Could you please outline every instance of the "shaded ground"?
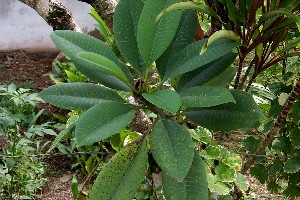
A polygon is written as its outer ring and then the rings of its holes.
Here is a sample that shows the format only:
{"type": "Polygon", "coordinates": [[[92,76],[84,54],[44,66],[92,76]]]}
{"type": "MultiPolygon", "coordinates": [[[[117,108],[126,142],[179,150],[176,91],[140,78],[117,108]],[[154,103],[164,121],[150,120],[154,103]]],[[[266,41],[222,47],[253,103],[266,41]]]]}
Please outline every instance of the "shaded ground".
{"type": "Polygon", "coordinates": [[[52,68],[51,64],[54,58],[56,57],[57,53],[34,53],[30,54],[22,51],[9,52],[11,53],[4,52],[0,52],[0,84],[7,84],[14,83],[21,87],[28,87],[33,89],[34,91],[38,92],[47,87],[53,84],[51,80],[48,76],[44,75],[51,72],[52,68]]]}
{"type": "MultiPolygon", "coordinates": [[[[29,88],[35,92],[39,92],[45,88],[49,87],[52,83],[51,79],[46,75],[52,71],[52,61],[57,55],[57,53],[29,53],[22,51],[15,51],[13,52],[0,52],[0,85],[14,83],[20,87],[29,88]]],[[[47,164],[48,168],[47,178],[48,182],[43,188],[42,193],[42,199],[47,200],[72,200],[71,185],[73,174],[76,174],[80,182],[83,178],[77,173],[72,172],[70,168],[70,158],[66,156],[61,157],[52,157],[45,160],[47,164]]],[[[49,113],[60,113],[65,112],[54,106],[48,104],[44,104],[40,106],[45,109],[49,113]]]]}

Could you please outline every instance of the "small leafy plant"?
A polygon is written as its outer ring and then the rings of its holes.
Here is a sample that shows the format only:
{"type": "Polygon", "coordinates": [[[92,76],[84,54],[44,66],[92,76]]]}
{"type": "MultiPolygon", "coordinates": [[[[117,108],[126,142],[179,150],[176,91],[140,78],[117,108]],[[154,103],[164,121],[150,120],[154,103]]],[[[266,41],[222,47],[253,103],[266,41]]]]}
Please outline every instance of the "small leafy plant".
{"type": "Polygon", "coordinates": [[[253,128],[259,125],[259,119],[263,117],[260,109],[251,96],[243,91],[229,90],[228,86],[234,77],[235,70],[231,65],[237,55],[231,51],[240,45],[238,38],[232,31],[232,37],[223,38],[220,33],[211,38],[198,41],[194,40],[197,27],[197,16],[195,11],[173,11],[157,18],[163,10],[180,0],[149,0],[145,3],[141,0],[121,0],[116,7],[114,18],[114,36],[117,45],[126,63],[123,63],[105,43],[85,34],[71,31],[56,31],[52,33],[51,38],[59,49],[66,53],[78,70],[96,83],[68,83],[51,86],[40,93],[40,97],[46,101],[62,108],[85,111],[75,129],[75,141],[77,146],[90,145],[110,138],[124,129],[140,121],[141,116],[146,117],[145,113],[152,116],[150,122],[146,125],[146,129],[140,130],[141,136],[134,141],[124,146],[101,170],[89,194],[89,199],[131,199],[140,187],[145,177],[145,171],[151,171],[155,166],[162,171],[162,184],[163,194],[166,199],[208,199],[209,193],[206,171],[206,167],[198,151],[200,147],[194,143],[189,129],[194,129],[199,125],[211,130],[224,131],[245,128],[253,128]]]}
{"type": "Polygon", "coordinates": [[[56,134],[52,129],[52,124],[48,122],[43,124],[37,124],[36,122],[43,112],[42,110],[36,114],[36,108],[38,103],[43,101],[34,93],[29,93],[30,89],[18,88],[14,83],[7,86],[0,86],[0,199],[25,199],[38,198],[42,187],[46,180],[43,176],[45,173],[45,165],[40,159],[31,155],[41,153],[47,144],[41,140],[45,134],[56,135],[56,134]]]}

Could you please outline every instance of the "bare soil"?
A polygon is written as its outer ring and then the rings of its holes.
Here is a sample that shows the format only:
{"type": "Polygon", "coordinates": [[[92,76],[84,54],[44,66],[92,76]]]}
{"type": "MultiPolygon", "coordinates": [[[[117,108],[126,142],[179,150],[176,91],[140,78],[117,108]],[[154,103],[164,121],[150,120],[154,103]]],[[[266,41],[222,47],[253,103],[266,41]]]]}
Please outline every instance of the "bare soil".
{"type": "MultiPolygon", "coordinates": [[[[0,85],[6,85],[13,83],[20,87],[31,88],[33,92],[39,92],[53,84],[51,80],[47,74],[52,72],[52,63],[57,54],[57,53],[40,52],[38,53],[30,53],[22,51],[16,51],[12,52],[0,52],[0,85]]],[[[84,178],[77,172],[73,172],[70,168],[71,165],[69,156],[61,156],[59,157],[51,157],[46,159],[45,161],[48,167],[47,177],[48,183],[42,188],[42,200],[72,200],[71,186],[72,176],[75,174],[79,182],[84,178]]],[[[43,104],[39,106],[51,114],[56,113],[64,113],[64,110],[48,104],[43,104]]]]}

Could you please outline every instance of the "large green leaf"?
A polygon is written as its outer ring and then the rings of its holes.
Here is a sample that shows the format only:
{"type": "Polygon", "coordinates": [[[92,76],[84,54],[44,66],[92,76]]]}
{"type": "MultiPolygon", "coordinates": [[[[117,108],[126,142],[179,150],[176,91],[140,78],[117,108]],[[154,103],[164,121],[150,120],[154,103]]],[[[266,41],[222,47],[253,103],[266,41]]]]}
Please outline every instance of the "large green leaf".
{"type": "Polygon", "coordinates": [[[121,0],[118,4],[115,10],[114,15],[114,34],[119,48],[122,54],[132,66],[140,71],[143,71],[140,69],[145,67],[141,59],[137,44],[137,28],[138,22],[144,3],[142,0],[121,0]]]}
{"type": "Polygon", "coordinates": [[[179,93],[181,97],[182,103],[183,106],[190,107],[209,107],[219,105],[224,103],[233,102],[235,103],[235,100],[229,90],[225,88],[220,87],[208,86],[197,86],[199,87],[194,87],[186,89],[180,92],[179,93]]]}
{"type": "Polygon", "coordinates": [[[224,72],[229,68],[236,57],[235,53],[231,52],[227,54],[214,61],[209,63],[202,67],[194,70],[190,72],[183,74],[179,81],[176,90],[180,90],[191,87],[198,86],[202,85],[206,83],[220,75],[224,72]]]}
{"type": "Polygon", "coordinates": [[[126,76],[123,71],[119,68],[117,64],[105,57],[95,53],[89,52],[82,52],[78,54],[77,54],[76,58],[77,57],[84,60],[105,70],[105,72],[107,72],[118,78],[125,83],[130,86],[130,84],[126,76]]]}
{"type": "Polygon", "coordinates": [[[172,90],[166,89],[164,89],[150,94],[148,93],[142,93],[142,96],[148,101],[156,106],[174,114],[178,111],[181,105],[181,101],[180,97],[178,93],[172,90]]]}
{"type": "Polygon", "coordinates": [[[163,171],[163,188],[164,194],[166,197],[166,199],[179,200],[189,199],[192,200],[196,199],[199,200],[207,200],[208,198],[208,186],[205,168],[202,160],[197,151],[195,151],[192,165],[183,181],[178,181],[163,171]]]}
{"type": "Polygon", "coordinates": [[[236,74],[236,68],[233,66],[231,66],[227,68],[223,72],[216,76],[212,79],[204,84],[204,86],[214,86],[225,87],[229,87],[230,84],[234,78],[236,74]]]}
{"type": "Polygon", "coordinates": [[[289,159],[288,159],[284,165],[284,171],[288,173],[297,173],[295,172],[299,171],[300,167],[300,159],[298,158],[291,158],[289,159]]]}
{"type": "Polygon", "coordinates": [[[79,121],[75,130],[76,143],[81,146],[82,145],[88,145],[93,143],[107,138],[113,135],[118,131],[125,127],[134,119],[135,113],[129,105],[123,103],[117,102],[103,102],[96,105],[85,112],[79,121]]]}
{"type": "Polygon", "coordinates": [[[160,12],[168,6],[172,4],[181,1],[179,0],[147,0],[143,9],[138,23],[137,32],[137,36],[138,46],[142,57],[146,66],[147,67],[151,65],[155,60],[159,58],[164,51],[165,51],[172,40],[175,34],[180,21],[181,15],[181,11],[173,12],[165,15],[156,23],[156,18],[160,12]]]}
{"type": "Polygon", "coordinates": [[[165,70],[170,63],[170,61],[174,59],[179,52],[188,45],[192,43],[194,41],[196,33],[198,20],[197,19],[197,15],[195,11],[188,10],[183,12],[179,26],[175,36],[173,40],[167,49],[160,57],[156,62],[156,66],[159,73],[161,77],[163,77],[165,72],[165,70]]]}
{"type": "Polygon", "coordinates": [[[132,200],[135,193],[138,189],[144,179],[144,173],[146,169],[147,165],[147,151],[146,142],[144,141],[139,146],[136,144],[130,146],[124,149],[115,155],[101,170],[89,194],[89,200],[132,200]]]}
{"type": "Polygon", "coordinates": [[[231,92],[236,102],[237,103],[228,103],[212,107],[206,108],[188,108],[184,113],[188,118],[202,126],[212,130],[218,130],[222,131],[233,130],[241,128],[251,128],[256,127],[259,119],[263,117],[263,115],[259,107],[255,102],[252,97],[252,96],[245,92],[241,91],[235,91],[235,90],[231,92]]]}
{"type": "Polygon", "coordinates": [[[124,102],[124,101],[114,90],[98,85],[90,83],[67,83],[63,84],[54,85],[42,91],[39,95],[45,101],[59,107],[67,109],[86,110],[90,108],[99,103],[107,101],[124,102]]]}
{"type": "Polygon", "coordinates": [[[183,180],[187,174],[190,168],[193,161],[194,153],[194,147],[192,139],[190,136],[188,131],[175,121],[167,120],[159,120],[155,125],[152,131],[150,140],[151,144],[151,149],[155,160],[164,172],[168,173],[171,176],[177,180],[183,180]]]}
{"type": "MultiPolygon", "coordinates": [[[[130,88],[116,77],[107,74],[110,74],[103,69],[99,68],[99,67],[81,59],[76,57],[78,53],[86,51],[95,53],[105,57],[111,60],[118,65],[119,61],[118,58],[108,46],[103,42],[91,36],[82,33],[71,31],[63,30],[59,30],[55,31],[51,34],[51,38],[57,47],[62,51],[69,57],[70,57],[72,61],[75,65],[77,69],[87,76],[93,80],[98,82],[106,86],[119,90],[130,91],[130,88]]],[[[122,69],[126,74],[128,78],[132,81],[130,75],[126,69],[122,67],[122,69]]]]}
{"type": "Polygon", "coordinates": [[[175,76],[180,75],[204,66],[209,63],[216,60],[225,55],[229,52],[235,47],[239,46],[239,43],[229,39],[219,39],[215,41],[207,47],[207,49],[204,53],[200,55],[200,51],[201,51],[203,46],[206,45],[207,40],[205,39],[193,43],[189,45],[180,52],[166,70],[164,79],[170,78],[175,76]]]}

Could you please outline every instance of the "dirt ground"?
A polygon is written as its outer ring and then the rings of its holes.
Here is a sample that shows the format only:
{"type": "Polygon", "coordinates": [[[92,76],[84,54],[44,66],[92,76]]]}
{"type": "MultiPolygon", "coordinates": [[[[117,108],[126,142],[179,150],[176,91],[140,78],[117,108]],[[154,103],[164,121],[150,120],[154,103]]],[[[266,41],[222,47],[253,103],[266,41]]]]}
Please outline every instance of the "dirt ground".
{"type": "MultiPolygon", "coordinates": [[[[50,78],[46,74],[52,72],[52,61],[57,55],[57,53],[49,53],[45,52],[39,53],[30,53],[22,51],[16,51],[12,52],[0,52],[0,85],[14,83],[20,87],[31,88],[35,92],[39,92],[53,84],[50,78]]],[[[70,158],[66,156],[62,157],[55,157],[45,160],[48,167],[47,177],[48,183],[43,187],[42,194],[42,200],[72,200],[71,185],[73,174],[80,175],[78,172],[72,172],[70,168],[70,158]]],[[[49,113],[61,112],[59,108],[47,104],[40,106],[45,109],[49,113]]],[[[81,176],[80,179],[84,179],[81,176]]]]}
{"type": "MultiPolygon", "coordinates": [[[[53,60],[57,55],[57,53],[30,53],[22,51],[16,51],[12,52],[0,52],[0,85],[14,83],[21,87],[31,88],[35,92],[39,92],[43,89],[53,84],[50,78],[46,74],[52,72],[52,66],[51,64],[53,60]]],[[[66,156],[62,157],[56,157],[50,158],[45,161],[48,165],[49,171],[47,176],[48,182],[43,188],[42,195],[42,199],[47,200],[72,200],[72,195],[70,190],[71,186],[71,181],[74,173],[79,176],[79,182],[85,178],[78,172],[72,172],[70,168],[70,158],[66,156]]],[[[265,185],[262,185],[254,178],[247,176],[250,184],[250,196],[254,199],[282,199],[282,196],[270,195],[267,190],[265,185]]],[[[46,110],[46,111],[51,113],[60,112],[58,108],[48,105],[43,106],[46,110]]]]}

